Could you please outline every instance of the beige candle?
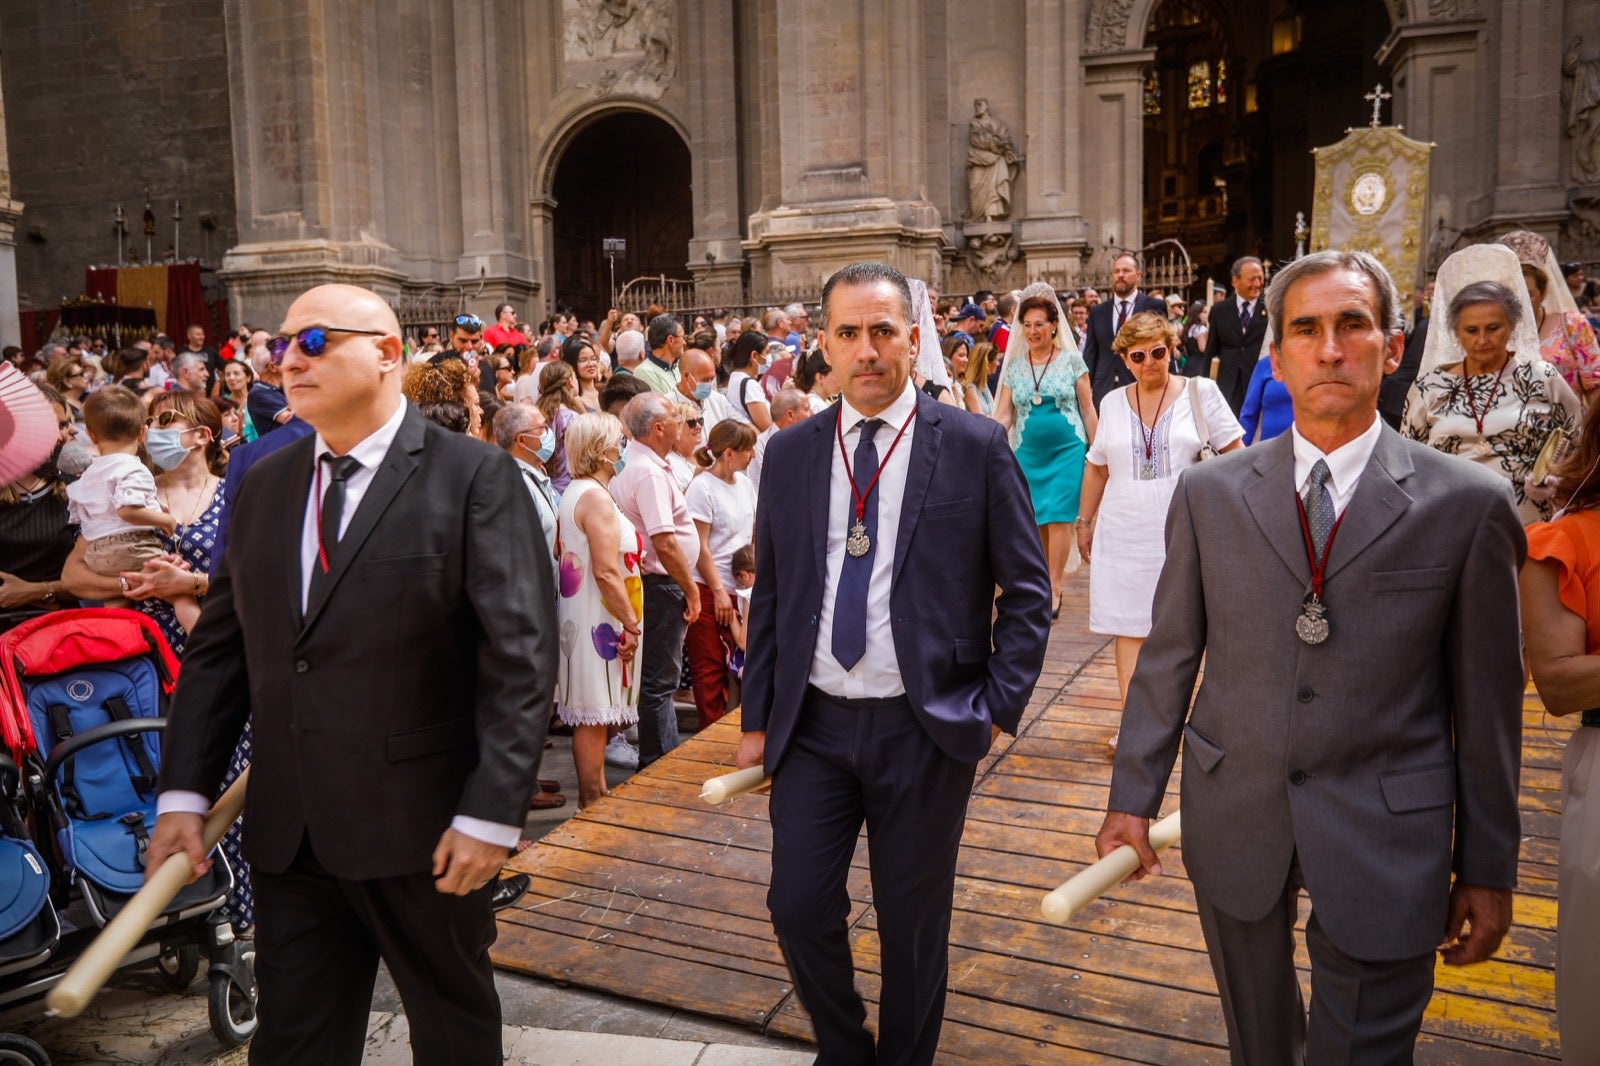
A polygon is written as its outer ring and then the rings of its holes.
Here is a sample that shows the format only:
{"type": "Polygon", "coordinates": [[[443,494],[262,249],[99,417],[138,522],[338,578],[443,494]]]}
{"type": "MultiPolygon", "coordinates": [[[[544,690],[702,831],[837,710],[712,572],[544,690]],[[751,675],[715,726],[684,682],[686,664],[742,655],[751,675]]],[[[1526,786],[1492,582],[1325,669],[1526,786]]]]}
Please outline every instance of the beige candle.
{"type": "MultiPolygon", "coordinates": [[[[1041,908],[1044,917],[1053,924],[1062,925],[1091,902],[1123,881],[1140,867],[1138,855],[1130,845],[1121,845],[1106,856],[1057,887],[1043,898],[1041,908]]],[[[1150,846],[1158,852],[1176,842],[1180,836],[1180,812],[1175,811],[1149,827],[1150,846]]]]}
{"type": "Polygon", "coordinates": [[[700,797],[707,803],[714,806],[769,784],[771,779],[765,775],[762,767],[756,766],[711,778],[704,783],[700,797]]]}

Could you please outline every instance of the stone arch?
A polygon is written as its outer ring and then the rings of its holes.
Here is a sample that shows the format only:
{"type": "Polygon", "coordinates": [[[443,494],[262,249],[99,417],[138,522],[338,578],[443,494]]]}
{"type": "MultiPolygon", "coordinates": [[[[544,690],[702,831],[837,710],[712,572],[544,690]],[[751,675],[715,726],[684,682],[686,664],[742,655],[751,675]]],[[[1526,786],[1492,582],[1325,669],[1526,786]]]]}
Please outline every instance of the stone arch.
{"type": "MultiPolygon", "coordinates": [[[[1101,54],[1135,50],[1143,47],[1146,30],[1153,12],[1162,0],[1091,0],[1087,14],[1083,51],[1087,54],[1101,54]]],[[[1383,0],[1394,25],[1409,22],[1470,17],[1478,14],[1479,0],[1383,0]]]]}
{"type": "Polygon", "coordinates": [[[547,124],[545,135],[539,138],[541,147],[533,171],[533,194],[535,198],[549,197],[557,168],[574,139],[588,126],[611,115],[630,112],[643,114],[661,120],[673,129],[686,146],[692,143],[686,126],[679,116],[652,101],[630,97],[591,99],[572,108],[547,124]]]}

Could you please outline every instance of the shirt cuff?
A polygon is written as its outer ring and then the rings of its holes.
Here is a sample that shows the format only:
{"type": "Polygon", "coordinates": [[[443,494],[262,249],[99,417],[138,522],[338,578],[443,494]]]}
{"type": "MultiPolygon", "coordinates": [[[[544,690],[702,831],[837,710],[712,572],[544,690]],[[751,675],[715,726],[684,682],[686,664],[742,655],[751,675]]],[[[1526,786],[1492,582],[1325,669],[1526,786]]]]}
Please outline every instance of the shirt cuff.
{"type": "Polygon", "coordinates": [[[204,816],[210,812],[212,804],[202,793],[183,790],[169,790],[159,794],[157,800],[157,816],[172,813],[190,813],[204,816]]]}
{"type": "Polygon", "coordinates": [[[524,830],[524,826],[510,826],[461,815],[457,815],[452,819],[451,828],[476,840],[510,849],[516,845],[524,830]]]}

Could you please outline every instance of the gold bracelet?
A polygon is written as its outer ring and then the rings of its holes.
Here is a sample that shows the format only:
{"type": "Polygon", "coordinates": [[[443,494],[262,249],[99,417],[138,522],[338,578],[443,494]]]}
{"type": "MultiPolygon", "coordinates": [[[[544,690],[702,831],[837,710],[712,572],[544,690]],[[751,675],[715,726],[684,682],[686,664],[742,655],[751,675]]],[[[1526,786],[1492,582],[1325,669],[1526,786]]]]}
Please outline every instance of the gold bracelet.
{"type": "Polygon", "coordinates": [[[193,585],[192,594],[198,598],[202,594],[202,579],[199,573],[193,574],[193,585]]]}

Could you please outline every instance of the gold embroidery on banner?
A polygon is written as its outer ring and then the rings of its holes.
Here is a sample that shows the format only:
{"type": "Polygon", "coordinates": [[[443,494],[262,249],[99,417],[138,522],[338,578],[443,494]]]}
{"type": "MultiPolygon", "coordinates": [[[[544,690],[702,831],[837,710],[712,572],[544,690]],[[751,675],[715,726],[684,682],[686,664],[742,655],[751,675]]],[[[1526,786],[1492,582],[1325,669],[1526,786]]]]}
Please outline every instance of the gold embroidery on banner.
{"type": "Polygon", "coordinates": [[[1354,129],[1338,143],[1315,150],[1315,177],[1310,248],[1313,252],[1332,248],[1369,251],[1388,269],[1402,291],[1416,284],[1424,242],[1431,145],[1408,138],[1392,127],[1354,129]]]}

